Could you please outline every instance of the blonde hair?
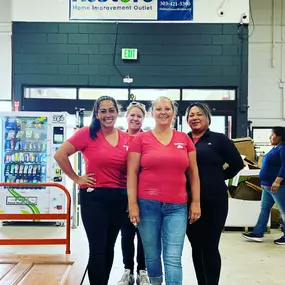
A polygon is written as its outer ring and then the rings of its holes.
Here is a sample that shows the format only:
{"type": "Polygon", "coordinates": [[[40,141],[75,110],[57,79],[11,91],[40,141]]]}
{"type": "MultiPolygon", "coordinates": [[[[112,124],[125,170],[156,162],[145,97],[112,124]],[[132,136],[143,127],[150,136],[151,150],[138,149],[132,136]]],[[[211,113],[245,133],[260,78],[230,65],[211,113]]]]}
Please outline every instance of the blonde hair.
{"type": "Polygon", "coordinates": [[[160,100],[168,100],[171,104],[174,114],[174,117],[176,117],[178,112],[178,103],[176,101],[172,100],[169,98],[165,96],[161,96],[157,98],[152,102],[151,111],[153,111],[155,103],[160,100]]]}
{"type": "Polygon", "coordinates": [[[130,111],[134,108],[137,108],[141,110],[143,114],[143,117],[145,117],[147,112],[146,109],[145,105],[141,103],[133,101],[134,102],[131,102],[127,108],[127,115],[128,115],[130,111]]]}

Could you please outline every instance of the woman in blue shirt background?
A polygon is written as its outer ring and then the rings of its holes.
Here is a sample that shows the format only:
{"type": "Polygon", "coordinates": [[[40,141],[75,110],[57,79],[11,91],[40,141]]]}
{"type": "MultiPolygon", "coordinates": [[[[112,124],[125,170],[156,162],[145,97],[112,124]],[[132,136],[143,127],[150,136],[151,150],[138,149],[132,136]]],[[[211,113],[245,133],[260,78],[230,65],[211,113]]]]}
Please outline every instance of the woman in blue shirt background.
{"type": "Polygon", "coordinates": [[[262,167],[259,175],[261,182],[262,191],[261,207],[261,211],[256,225],[251,233],[243,233],[243,238],[254,241],[261,242],[264,235],[272,207],[276,203],[282,215],[283,223],[283,236],[273,242],[276,244],[281,245],[285,245],[285,129],[282,127],[274,127],[270,136],[270,142],[273,147],[264,157],[262,161],[262,167]]]}

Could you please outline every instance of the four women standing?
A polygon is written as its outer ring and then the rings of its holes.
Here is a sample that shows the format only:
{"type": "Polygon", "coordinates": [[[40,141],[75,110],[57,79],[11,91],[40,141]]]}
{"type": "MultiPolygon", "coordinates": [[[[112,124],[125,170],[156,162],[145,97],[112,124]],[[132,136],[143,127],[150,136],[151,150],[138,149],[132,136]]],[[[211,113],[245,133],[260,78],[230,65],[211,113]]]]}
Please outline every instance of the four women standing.
{"type": "Polygon", "coordinates": [[[181,260],[185,231],[192,246],[193,258],[196,274],[199,285],[218,285],[221,263],[218,247],[221,233],[227,216],[228,204],[225,180],[234,176],[243,168],[243,162],[233,143],[224,135],[209,131],[211,119],[209,108],[203,104],[193,104],[188,108],[186,116],[192,131],[187,135],[172,128],[177,109],[176,104],[168,98],[160,97],[153,102],[152,115],[155,121],[155,129],[145,132],[140,131],[146,112],[143,104],[133,102],[127,110],[128,132],[123,132],[114,127],[119,112],[117,103],[112,97],[102,96],[95,103],[91,125],[81,129],[60,147],[54,158],[62,169],[72,180],[80,186],[81,214],[88,239],[90,252],[88,268],[90,285],[107,285],[113,261],[115,242],[120,228],[122,233],[122,248],[125,270],[122,280],[117,284],[124,285],[134,284],[134,237],[137,233],[138,244],[137,249],[137,284],[149,285],[146,268],[152,285],[158,285],[163,283],[161,256],[163,252],[166,285],[182,285],[182,271],[181,260]],[[82,151],[87,173],[79,178],[72,168],[68,157],[78,151],[82,151]],[[187,197],[186,186],[187,179],[189,197],[187,197]],[[128,198],[126,188],[126,173],[127,178],[128,198]]]}

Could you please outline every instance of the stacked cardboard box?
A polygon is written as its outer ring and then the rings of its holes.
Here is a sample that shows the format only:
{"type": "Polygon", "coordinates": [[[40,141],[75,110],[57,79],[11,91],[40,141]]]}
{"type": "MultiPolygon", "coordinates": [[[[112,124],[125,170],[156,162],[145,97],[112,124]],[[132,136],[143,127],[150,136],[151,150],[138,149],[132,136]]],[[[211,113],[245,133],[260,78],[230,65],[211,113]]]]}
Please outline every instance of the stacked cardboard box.
{"type": "Polygon", "coordinates": [[[233,139],[233,141],[240,154],[244,156],[249,160],[251,161],[255,161],[255,156],[254,143],[253,139],[249,137],[244,137],[246,138],[239,138],[233,139]]]}
{"type": "MultiPolygon", "coordinates": [[[[256,177],[252,177],[240,177],[239,183],[236,187],[232,186],[229,187],[229,191],[232,198],[246,200],[258,201],[261,200],[262,191],[260,178],[256,177]]],[[[241,138],[233,139],[235,145],[240,153],[242,157],[244,162],[245,168],[250,169],[260,169],[262,166],[262,159],[264,155],[261,155],[256,159],[254,141],[249,137],[245,138],[241,138]]],[[[275,204],[271,214],[271,223],[274,224],[279,223],[280,217],[281,217],[280,212],[275,204]]]]}
{"type": "MultiPolygon", "coordinates": [[[[246,200],[250,200],[257,201],[261,200],[261,194],[262,190],[260,186],[260,179],[257,177],[240,177],[238,187],[230,187],[230,191],[232,198],[246,200]]],[[[259,169],[259,167],[255,157],[254,141],[249,137],[241,138],[233,139],[234,144],[240,153],[243,159],[245,168],[250,169],[259,169]]]]}

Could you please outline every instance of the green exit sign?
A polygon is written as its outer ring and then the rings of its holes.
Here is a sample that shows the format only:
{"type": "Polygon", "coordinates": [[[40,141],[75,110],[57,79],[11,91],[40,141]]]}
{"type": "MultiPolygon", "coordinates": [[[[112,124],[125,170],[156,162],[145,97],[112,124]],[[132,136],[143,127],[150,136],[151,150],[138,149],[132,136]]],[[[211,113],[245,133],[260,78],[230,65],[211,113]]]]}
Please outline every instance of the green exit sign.
{"type": "Polygon", "coordinates": [[[137,60],[138,49],[137,51],[137,49],[123,48],[122,51],[122,59],[125,60],[137,60]]]}

